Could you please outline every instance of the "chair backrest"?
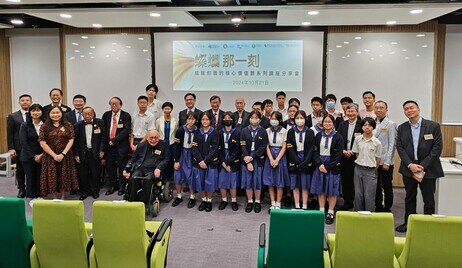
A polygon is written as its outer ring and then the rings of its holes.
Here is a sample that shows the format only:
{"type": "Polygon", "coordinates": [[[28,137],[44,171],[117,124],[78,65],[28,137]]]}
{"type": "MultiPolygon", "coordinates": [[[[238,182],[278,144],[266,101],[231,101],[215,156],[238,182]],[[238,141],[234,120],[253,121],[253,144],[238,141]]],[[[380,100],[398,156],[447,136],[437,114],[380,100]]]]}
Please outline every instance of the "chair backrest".
{"type": "Polygon", "coordinates": [[[149,238],[146,233],[145,218],[145,207],[143,202],[120,202],[96,201],[93,205],[93,237],[95,257],[98,267],[147,267],[146,251],[149,244],[149,238]]]}
{"type": "Polygon", "coordinates": [[[29,262],[29,245],[32,240],[32,236],[27,227],[25,215],[25,207],[24,200],[19,198],[0,198],[0,214],[2,218],[0,221],[0,267],[30,267],[29,262]]]}
{"type": "Polygon", "coordinates": [[[281,210],[271,210],[270,218],[267,261],[267,267],[323,267],[324,223],[324,214],[319,211],[303,211],[281,210]]]}
{"type": "Polygon", "coordinates": [[[394,228],[393,215],[390,213],[372,213],[350,212],[338,212],[336,216],[336,229],[334,250],[331,255],[332,266],[336,268],[349,267],[361,268],[362,267],[372,267],[376,268],[385,267],[393,267],[394,263],[394,228]]]}
{"type": "Polygon", "coordinates": [[[82,201],[43,200],[37,200],[34,204],[32,209],[33,215],[33,226],[35,247],[40,267],[88,267],[86,248],[89,240],[86,232],[84,220],[84,205],[82,201]]]}
{"type": "Polygon", "coordinates": [[[429,215],[410,215],[407,228],[406,240],[403,251],[398,259],[401,267],[416,267],[420,268],[431,267],[462,267],[462,217],[437,217],[429,215]]]}

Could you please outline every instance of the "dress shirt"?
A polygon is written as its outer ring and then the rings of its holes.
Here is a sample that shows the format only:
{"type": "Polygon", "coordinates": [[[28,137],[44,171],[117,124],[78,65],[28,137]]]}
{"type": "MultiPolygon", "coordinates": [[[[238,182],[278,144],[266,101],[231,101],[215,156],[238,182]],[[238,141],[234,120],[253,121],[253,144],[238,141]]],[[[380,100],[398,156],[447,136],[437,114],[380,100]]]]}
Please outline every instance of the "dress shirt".
{"type": "Polygon", "coordinates": [[[139,139],[143,139],[146,135],[147,131],[156,129],[155,128],[155,122],[153,114],[149,111],[147,111],[143,114],[139,113],[139,112],[133,115],[132,118],[132,132],[135,138],[139,139]]]}
{"type": "Polygon", "coordinates": [[[353,145],[352,152],[358,155],[355,163],[361,166],[370,167],[376,167],[377,165],[376,158],[380,158],[382,150],[381,143],[373,134],[371,138],[367,139],[362,135],[358,135],[360,136],[356,137],[353,145]]]}
{"type": "Polygon", "coordinates": [[[351,139],[352,139],[354,134],[354,130],[356,125],[357,120],[356,119],[353,123],[349,122],[347,138],[347,151],[350,150],[351,143],[351,139]]]}
{"type": "Polygon", "coordinates": [[[413,124],[409,121],[409,123],[411,127],[412,137],[413,141],[414,157],[415,159],[413,160],[418,160],[418,152],[417,154],[418,148],[419,138],[420,134],[422,119],[422,117],[419,117],[419,119],[417,123],[415,125],[413,124]]]}
{"type": "Polygon", "coordinates": [[[86,141],[86,147],[89,149],[93,148],[92,147],[91,142],[92,138],[93,126],[93,122],[89,122],[91,123],[85,124],[86,141]]]}

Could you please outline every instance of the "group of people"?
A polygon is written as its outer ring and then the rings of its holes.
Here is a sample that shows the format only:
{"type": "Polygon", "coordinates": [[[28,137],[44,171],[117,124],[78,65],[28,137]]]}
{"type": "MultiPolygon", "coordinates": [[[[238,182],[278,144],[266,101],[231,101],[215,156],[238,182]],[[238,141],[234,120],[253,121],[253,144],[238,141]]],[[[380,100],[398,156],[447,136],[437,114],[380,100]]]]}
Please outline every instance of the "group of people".
{"type": "MultiPolygon", "coordinates": [[[[50,92],[51,105],[32,104],[32,97],[26,94],[19,97],[20,110],[8,116],[8,145],[11,156],[18,158],[16,176],[19,190],[18,197],[45,197],[50,194],[64,199],[64,192],[80,189],[80,200],[91,196],[98,199],[101,186],[101,163],[105,164],[110,183],[105,195],[124,194],[126,184],[135,174],[155,178],[173,178],[176,188],[176,196],[171,205],[175,207],[183,203],[183,192],[189,191],[188,209],[196,206],[196,193],[200,197],[199,211],[211,211],[213,194],[219,190],[221,194],[220,211],[228,206],[228,190],[231,196],[231,208],[238,211],[237,194],[239,189],[245,190],[247,198],[246,212],[261,212],[262,191],[268,190],[272,209],[280,209],[284,195],[298,210],[316,206],[326,213],[325,223],[334,223],[334,209],[339,195],[345,200],[341,210],[391,211],[393,200],[392,186],[395,148],[401,159],[400,172],[403,176],[406,192],[405,223],[396,229],[405,232],[408,214],[415,213],[417,186],[421,188],[427,214],[434,213],[435,178],[443,176],[439,157],[442,147],[440,124],[421,118],[418,103],[410,99],[403,104],[404,113],[410,120],[398,126],[387,116],[388,104],[383,100],[376,101],[374,92],[368,91],[363,93],[364,110],[349,97],[343,97],[340,101],[342,109],[337,111],[337,97],[332,94],[311,98],[311,110],[308,115],[301,108],[300,99],[291,98],[286,107],[286,94],[281,91],[276,94],[276,106],[271,99],[253,103],[251,112],[245,111],[245,101],[242,97],[235,100],[236,112],[220,110],[221,100],[219,96],[210,97],[210,108],[204,112],[195,107],[196,97],[195,93],[187,93],[184,98],[186,108],[179,112],[178,121],[172,114],[173,106],[171,102],[162,102],[157,99],[158,87],[152,83],[146,87],[146,94],[137,98],[138,109],[132,115],[121,109],[123,104],[119,97],[112,97],[109,101],[110,110],[104,113],[100,119],[96,118],[93,108],[86,106],[86,98],[80,94],[73,97],[74,110],[62,104],[63,91],[54,88],[50,92]]],[[[129,193],[136,194],[135,183],[131,183],[129,193]]]]}

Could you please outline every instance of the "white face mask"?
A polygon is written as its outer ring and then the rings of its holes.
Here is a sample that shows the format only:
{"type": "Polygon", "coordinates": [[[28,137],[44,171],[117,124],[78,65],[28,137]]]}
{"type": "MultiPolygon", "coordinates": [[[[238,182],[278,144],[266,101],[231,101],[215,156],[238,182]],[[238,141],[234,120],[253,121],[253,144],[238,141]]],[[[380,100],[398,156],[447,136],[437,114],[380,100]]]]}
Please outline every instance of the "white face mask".
{"type": "Polygon", "coordinates": [[[260,119],[250,118],[252,119],[249,119],[250,124],[253,126],[258,126],[260,122],[260,119]]]}
{"type": "Polygon", "coordinates": [[[305,119],[295,119],[295,124],[298,126],[304,126],[305,124],[305,119]]]}
{"type": "Polygon", "coordinates": [[[277,120],[271,119],[270,122],[271,126],[273,126],[274,127],[279,125],[279,121],[277,120]]]}

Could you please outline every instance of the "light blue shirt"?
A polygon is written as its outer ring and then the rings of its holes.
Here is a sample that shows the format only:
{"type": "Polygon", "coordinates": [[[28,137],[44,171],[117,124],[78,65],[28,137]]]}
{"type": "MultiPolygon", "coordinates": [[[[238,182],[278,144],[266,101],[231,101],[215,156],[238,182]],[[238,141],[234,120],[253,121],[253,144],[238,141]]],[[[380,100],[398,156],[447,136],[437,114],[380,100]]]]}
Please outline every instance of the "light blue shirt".
{"type": "Polygon", "coordinates": [[[413,142],[414,154],[414,160],[418,160],[418,156],[417,152],[419,140],[420,133],[422,120],[422,117],[420,117],[417,123],[414,125],[409,121],[411,128],[413,142]]]}

